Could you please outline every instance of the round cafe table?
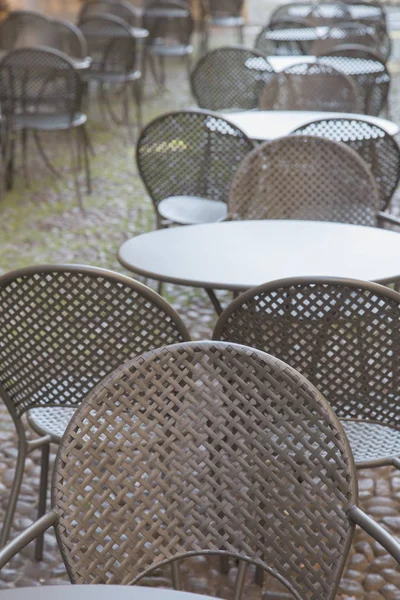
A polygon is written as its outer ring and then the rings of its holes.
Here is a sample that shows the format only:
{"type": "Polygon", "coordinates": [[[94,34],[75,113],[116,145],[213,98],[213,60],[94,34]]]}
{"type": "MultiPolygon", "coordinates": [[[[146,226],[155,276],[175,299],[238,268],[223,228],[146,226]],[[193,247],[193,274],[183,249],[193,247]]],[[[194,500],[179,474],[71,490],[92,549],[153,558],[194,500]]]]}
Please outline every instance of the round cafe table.
{"type": "Polygon", "coordinates": [[[242,291],[265,282],[287,277],[310,276],[331,276],[388,282],[400,277],[400,233],[387,230],[346,224],[316,221],[280,220],[260,220],[256,221],[229,221],[209,224],[166,228],[137,236],[122,244],[117,255],[120,263],[130,271],[156,280],[206,289],[217,312],[222,311],[213,289],[242,291]]]}
{"type": "Polygon", "coordinates": [[[157,588],[134,586],[100,585],[59,585],[55,586],[40,586],[23,588],[1,589],[1,596],[2,600],[210,600],[210,597],[201,595],[157,588]]]}
{"type": "Polygon", "coordinates": [[[220,112],[221,116],[226,119],[239,128],[251,139],[257,141],[265,141],[274,139],[288,135],[298,128],[316,120],[334,118],[347,118],[364,120],[377,125],[393,136],[399,132],[399,127],[396,123],[382,118],[354,113],[346,113],[322,111],[299,111],[295,110],[289,111],[274,110],[268,111],[255,110],[251,111],[229,112],[220,112]]]}

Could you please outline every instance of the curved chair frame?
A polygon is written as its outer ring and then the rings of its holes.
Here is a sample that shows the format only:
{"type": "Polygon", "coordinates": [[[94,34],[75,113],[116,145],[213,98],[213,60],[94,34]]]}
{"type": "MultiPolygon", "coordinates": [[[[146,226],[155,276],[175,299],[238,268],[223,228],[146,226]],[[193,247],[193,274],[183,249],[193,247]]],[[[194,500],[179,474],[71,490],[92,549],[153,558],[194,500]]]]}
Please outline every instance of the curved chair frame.
{"type": "Polygon", "coordinates": [[[158,567],[171,565],[173,585],[180,590],[179,560],[188,556],[213,554],[240,559],[234,597],[242,599],[247,564],[253,564],[277,578],[298,600],[323,595],[326,600],[334,598],[348,554],[356,523],[360,524],[400,562],[400,544],[357,507],[357,479],[350,448],[339,421],[321,394],[299,373],[281,361],[258,350],[219,342],[202,342],[165,347],[136,358],[115,371],[87,396],[73,417],[58,451],[52,489],[52,510],[0,553],[0,567],[35,536],[53,524],[71,582],[134,584],[158,567]]]}
{"type": "Polygon", "coordinates": [[[306,19],[285,17],[262,28],[255,41],[254,48],[267,56],[278,55],[302,55],[308,53],[310,42],[305,42],[294,40],[277,41],[266,37],[267,31],[274,31],[282,29],[297,29],[313,27],[313,24],[306,19]]]}
{"type": "Polygon", "coordinates": [[[237,28],[238,36],[238,44],[244,45],[244,33],[245,19],[243,15],[245,0],[201,0],[202,7],[201,30],[202,31],[201,50],[204,55],[208,51],[210,31],[210,27],[237,28]]]}
{"type": "Polygon", "coordinates": [[[282,279],[264,284],[247,291],[229,305],[219,318],[214,330],[213,339],[245,344],[274,354],[301,372],[322,392],[340,419],[348,435],[358,469],[390,465],[400,468],[400,404],[397,399],[399,391],[397,362],[400,358],[400,341],[398,327],[400,312],[400,294],[390,288],[374,283],[349,279],[312,277],[282,279]]]}
{"type": "MultiPolygon", "coordinates": [[[[4,545],[9,536],[23,475],[26,455],[36,449],[41,447],[42,455],[39,503],[39,517],[45,513],[50,443],[59,443],[65,428],[75,409],[91,389],[107,374],[124,361],[152,347],[190,339],[186,327],[171,306],[151,289],[128,277],[100,268],[78,265],[42,265],[19,269],[0,276],[0,326],[1,332],[0,355],[0,397],[7,406],[16,428],[18,439],[18,455],[15,476],[1,533],[0,545],[4,545]],[[30,426],[43,437],[28,442],[22,417],[27,412],[30,426]]],[[[35,556],[39,561],[42,556],[43,538],[38,540],[35,556]]]]}
{"type": "Polygon", "coordinates": [[[141,11],[130,2],[125,0],[90,0],[83,3],[77,19],[78,24],[85,20],[94,16],[113,16],[121,19],[132,27],[141,27],[141,11]]]}

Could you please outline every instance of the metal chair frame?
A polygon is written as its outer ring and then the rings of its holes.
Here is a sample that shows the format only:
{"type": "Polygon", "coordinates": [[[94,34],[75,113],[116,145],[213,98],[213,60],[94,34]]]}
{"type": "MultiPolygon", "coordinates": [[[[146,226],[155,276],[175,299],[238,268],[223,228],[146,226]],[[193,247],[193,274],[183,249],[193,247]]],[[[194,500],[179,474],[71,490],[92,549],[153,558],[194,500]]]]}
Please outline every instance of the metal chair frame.
{"type": "Polygon", "coordinates": [[[244,33],[245,19],[243,15],[245,0],[201,0],[202,6],[201,31],[202,35],[201,46],[201,53],[204,54],[208,52],[209,48],[210,27],[236,28],[238,33],[238,45],[244,45],[244,33]]]}
{"type": "Polygon", "coordinates": [[[280,55],[303,55],[309,53],[311,43],[297,40],[292,40],[278,41],[266,38],[266,34],[270,31],[273,31],[281,29],[297,29],[313,27],[313,23],[306,19],[290,17],[282,18],[278,21],[274,21],[262,28],[255,41],[254,48],[267,56],[280,55]]]}

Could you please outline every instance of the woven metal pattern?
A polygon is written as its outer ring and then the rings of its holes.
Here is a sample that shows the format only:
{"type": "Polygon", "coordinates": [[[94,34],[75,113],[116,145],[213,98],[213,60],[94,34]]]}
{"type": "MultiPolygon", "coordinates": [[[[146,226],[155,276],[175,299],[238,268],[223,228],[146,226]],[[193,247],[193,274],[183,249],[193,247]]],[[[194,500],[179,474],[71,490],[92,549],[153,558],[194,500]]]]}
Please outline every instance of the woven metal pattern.
{"type": "Polygon", "coordinates": [[[139,172],[156,209],[159,203],[167,198],[179,196],[191,196],[226,202],[233,177],[242,159],[253,149],[254,145],[241,130],[215,114],[204,111],[180,111],[163,115],[157,118],[144,128],[138,141],[136,156],[139,172]]]}
{"type": "Polygon", "coordinates": [[[370,168],[374,176],[380,194],[382,211],[387,208],[400,179],[400,149],[394,137],[381,128],[371,123],[361,120],[341,118],[326,119],[313,122],[299,128],[293,133],[305,135],[319,136],[344,143],[357,151],[370,168]]]}
{"type": "Polygon", "coordinates": [[[366,430],[356,431],[353,425],[349,426],[354,442],[361,443],[356,451],[358,460],[369,460],[383,450],[385,456],[395,448],[395,455],[400,455],[400,445],[395,446],[400,434],[393,434],[389,428],[400,430],[400,404],[399,400],[400,378],[400,333],[399,329],[400,295],[386,287],[351,280],[287,279],[266,284],[245,293],[229,307],[219,319],[214,332],[214,338],[243,344],[264,350],[280,358],[301,372],[321,391],[340,418],[364,420],[389,426],[380,428],[382,439],[376,446],[374,455],[372,443],[366,443],[366,430]]]}
{"type": "Polygon", "coordinates": [[[302,55],[307,53],[311,42],[301,41],[297,40],[296,30],[306,27],[310,27],[310,23],[305,19],[283,18],[278,21],[271,23],[263,28],[257,37],[254,45],[255,49],[263,53],[268,56],[281,55],[302,55]],[[288,30],[288,39],[292,30],[294,39],[279,40],[269,39],[268,34],[272,31],[280,29],[288,30]]]}
{"type": "Polygon", "coordinates": [[[128,278],[100,269],[68,265],[64,266],[49,265],[11,272],[0,277],[0,380],[19,416],[31,407],[46,406],[76,405],[98,381],[124,361],[146,350],[187,339],[187,332],[178,316],[164,300],[145,286],[128,278]]]}
{"type": "Polygon", "coordinates": [[[132,3],[122,0],[91,0],[93,1],[84,2],[78,16],[78,23],[95,16],[114,16],[119,18],[132,27],[140,27],[141,23],[141,15],[140,10],[135,7],[132,3]]]}
{"type": "Polygon", "coordinates": [[[315,41],[311,47],[311,54],[318,56],[340,44],[357,44],[366,46],[379,51],[380,45],[380,41],[372,28],[358,23],[341,23],[332,27],[319,39],[315,41]]]}
{"type": "Polygon", "coordinates": [[[164,1],[155,0],[144,9],[143,16],[143,25],[149,32],[149,40],[152,46],[158,47],[163,46],[169,47],[174,46],[189,46],[194,28],[194,21],[188,6],[184,3],[172,0],[164,1]]]}
{"type": "Polygon", "coordinates": [[[259,99],[259,108],[266,110],[293,110],[343,112],[359,112],[361,106],[360,95],[357,83],[351,78],[330,65],[323,64],[317,63],[304,63],[291,66],[278,73],[264,86],[259,99]]]}
{"type": "Polygon", "coordinates": [[[128,24],[118,17],[100,15],[88,17],[81,21],[79,26],[84,35],[88,45],[88,50],[92,60],[89,70],[89,74],[125,75],[134,71],[136,67],[137,56],[136,49],[136,41],[128,24]]]}
{"type": "Polygon", "coordinates": [[[365,162],[355,151],[341,143],[317,137],[300,135],[281,138],[263,144],[251,152],[243,161],[234,179],[230,192],[228,204],[228,212],[231,219],[302,219],[321,220],[376,226],[376,215],[380,208],[380,199],[374,178],[365,162]]]}
{"type": "Polygon", "coordinates": [[[319,392],[295,371],[275,358],[252,349],[222,343],[200,342],[159,349],[126,364],[101,383],[87,398],[75,414],[61,443],[54,480],[53,505],[59,514],[57,533],[61,550],[72,581],[76,583],[134,583],[154,567],[190,553],[225,552],[248,560],[274,573],[291,588],[296,598],[333,600],[353,531],[346,512],[356,500],[354,469],[346,439],[333,413],[319,392]]]}
{"type": "Polygon", "coordinates": [[[361,113],[371,115],[378,116],[387,103],[391,77],[385,64],[379,59],[379,55],[375,54],[366,47],[363,46],[346,44],[338,46],[329,51],[318,59],[319,63],[332,66],[338,70],[343,70],[346,72],[355,71],[352,75],[353,80],[359,85],[357,91],[361,107],[361,113]],[[356,58],[358,63],[353,63],[356,58]]]}
{"type": "Polygon", "coordinates": [[[340,2],[323,2],[312,6],[308,18],[313,21],[313,24],[317,26],[322,25],[333,25],[339,22],[351,21],[351,14],[347,4],[340,2]]]}
{"type": "Polygon", "coordinates": [[[257,108],[259,95],[265,83],[269,82],[273,76],[274,71],[262,52],[255,50],[233,46],[220,48],[210,51],[198,61],[191,75],[191,85],[192,93],[198,105],[202,108],[213,110],[235,109],[246,110],[257,108]]]}
{"type": "Polygon", "coordinates": [[[230,17],[241,17],[244,5],[244,0],[203,0],[204,12],[213,18],[230,17]]]}
{"type": "Polygon", "coordinates": [[[42,435],[50,434],[54,442],[59,443],[64,433],[66,428],[72,417],[75,411],[75,407],[59,407],[54,406],[46,408],[34,408],[28,411],[28,421],[30,426],[38,433],[42,435]]]}
{"type": "Polygon", "coordinates": [[[357,465],[364,463],[366,467],[374,461],[380,460],[390,462],[390,458],[395,457],[400,457],[400,430],[376,423],[369,423],[362,421],[343,420],[342,423],[346,432],[349,442],[353,452],[354,459],[357,465]]]}
{"type": "Polygon", "coordinates": [[[72,64],[66,56],[55,50],[40,48],[22,48],[8,52],[0,63],[0,100],[3,112],[8,115],[16,115],[20,117],[25,114],[40,116],[44,116],[49,120],[53,114],[56,120],[62,115],[66,116],[71,123],[81,107],[82,91],[82,83],[72,64]]]}

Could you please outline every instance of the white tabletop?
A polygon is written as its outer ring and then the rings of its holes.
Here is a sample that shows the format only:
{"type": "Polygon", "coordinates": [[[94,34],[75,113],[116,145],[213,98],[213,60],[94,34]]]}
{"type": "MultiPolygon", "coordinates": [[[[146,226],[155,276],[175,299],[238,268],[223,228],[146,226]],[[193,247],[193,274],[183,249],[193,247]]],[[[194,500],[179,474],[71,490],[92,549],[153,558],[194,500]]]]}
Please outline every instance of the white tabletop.
{"type": "Polygon", "coordinates": [[[122,265],[134,272],[158,280],[191,286],[216,289],[243,290],[265,282],[286,277],[309,276],[332,276],[371,280],[387,280],[400,276],[400,234],[389,230],[328,222],[278,220],[225,222],[163,229],[140,235],[124,243],[119,249],[118,258],[122,265]]]}
{"type": "Polygon", "coordinates": [[[399,126],[395,123],[385,119],[362,114],[318,111],[282,111],[278,110],[266,111],[256,111],[224,112],[220,112],[221,116],[226,119],[239,128],[252,140],[263,141],[275,139],[291,134],[297,128],[316,120],[330,118],[346,118],[361,119],[379,126],[392,136],[396,135],[399,131],[399,126]]]}
{"type": "Polygon", "coordinates": [[[328,64],[349,75],[361,75],[381,73],[385,70],[385,66],[379,61],[370,59],[349,57],[348,56],[344,62],[343,57],[327,56],[317,58],[316,56],[310,55],[299,55],[295,56],[268,56],[267,59],[275,72],[280,72],[285,69],[292,66],[305,63],[314,63],[318,60],[324,64],[328,64]]]}
{"type": "MultiPolygon", "coordinates": [[[[355,5],[346,5],[350,12],[351,18],[355,20],[360,19],[366,19],[375,20],[380,18],[382,14],[380,8],[375,6],[355,5]]],[[[294,5],[288,9],[288,16],[299,18],[303,18],[308,16],[312,9],[311,4],[305,4],[303,5],[294,5]]],[[[333,9],[328,5],[320,5],[319,10],[322,17],[331,18],[335,13],[333,9]]]]}
{"type": "Polygon", "coordinates": [[[42,586],[23,588],[2,589],[0,593],[2,600],[210,600],[210,597],[201,595],[157,588],[134,586],[100,585],[65,585],[60,586],[42,586]]]}

